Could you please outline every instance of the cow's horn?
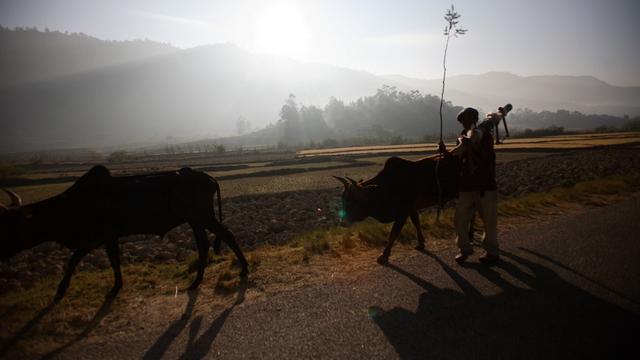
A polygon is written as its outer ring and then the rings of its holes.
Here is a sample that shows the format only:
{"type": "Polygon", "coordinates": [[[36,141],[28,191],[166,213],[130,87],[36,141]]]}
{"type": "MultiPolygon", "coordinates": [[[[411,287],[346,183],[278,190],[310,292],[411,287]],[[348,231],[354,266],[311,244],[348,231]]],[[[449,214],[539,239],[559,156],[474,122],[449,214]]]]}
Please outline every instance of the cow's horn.
{"type": "Polygon", "coordinates": [[[352,185],[357,186],[358,182],[353,179],[349,177],[345,177],[351,182],[352,185]]]}
{"type": "Polygon", "coordinates": [[[22,201],[19,195],[12,191],[7,189],[3,189],[8,195],[9,196],[11,200],[11,204],[9,205],[10,209],[12,207],[19,207],[22,205],[22,201]]]}
{"type": "Polygon", "coordinates": [[[349,183],[347,180],[341,177],[334,176],[332,176],[343,184],[345,188],[348,187],[349,183]]]}

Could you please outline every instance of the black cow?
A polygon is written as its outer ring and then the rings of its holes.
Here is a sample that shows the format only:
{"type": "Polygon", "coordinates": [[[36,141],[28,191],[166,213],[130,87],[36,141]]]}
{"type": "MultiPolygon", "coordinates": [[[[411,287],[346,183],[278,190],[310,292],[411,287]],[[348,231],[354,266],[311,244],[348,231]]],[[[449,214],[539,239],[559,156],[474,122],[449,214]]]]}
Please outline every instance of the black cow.
{"type": "Polygon", "coordinates": [[[387,263],[394,242],[409,217],[417,230],[418,242],[416,249],[424,249],[424,237],[420,227],[418,211],[430,207],[442,204],[456,197],[458,193],[458,181],[460,166],[458,159],[452,156],[435,155],[415,161],[394,157],[387,159],[383,169],[374,177],[366,181],[357,182],[349,178],[334,177],[343,184],[341,219],[346,223],[360,221],[370,216],[384,223],[394,222],[384,252],[378,257],[377,262],[383,265],[387,263]]]}
{"type": "Polygon", "coordinates": [[[64,296],[75,267],[86,254],[99,246],[104,245],[115,275],[115,284],[111,292],[114,296],[123,285],[120,267],[118,237],[136,234],[153,234],[162,236],[175,227],[187,222],[193,229],[199,253],[199,265],[197,275],[189,289],[195,289],[201,283],[208,256],[209,243],[205,229],[215,234],[214,251],[218,252],[220,241],[224,241],[234,252],[242,266],[241,277],[247,276],[247,263],[232,233],[221,223],[222,219],[219,186],[216,180],[204,173],[186,167],[177,171],[134,176],[112,176],[105,166],[95,166],[80,178],[66,191],[54,197],[32,204],[21,206],[19,198],[15,193],[8,192],[12,198],[12,207],[0,207],[0,259],[7,259],[22,250],[31,248],[46,241],[55,241],[66,247],[74,250],[57,291],[56,301],[64,296]],[[215,218],[214,199],[217,192],[220,221],[215,218]]]}

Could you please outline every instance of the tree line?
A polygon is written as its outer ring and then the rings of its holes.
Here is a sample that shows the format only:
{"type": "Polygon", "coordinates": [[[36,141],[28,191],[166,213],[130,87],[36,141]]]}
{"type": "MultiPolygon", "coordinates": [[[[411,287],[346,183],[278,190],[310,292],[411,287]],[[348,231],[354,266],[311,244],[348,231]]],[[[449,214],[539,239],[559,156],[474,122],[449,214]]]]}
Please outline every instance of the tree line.
{"type": "MultiPolygon", "coordinates": [[[[265,129],[271,139],[276,139],[280,147],[310,147],[348,145],[394,144],[430,140],[439,137],[439,115],[440,97],[422,94],[416,90],[406,92],[400,91],[395,87],[384,85],[375,94],[363,97],[350,103],[331,97],[323,109],[313,106],[298,106],[295,95],[291,94],[286,100],[280,111],[278,121],[265,129]]],[[[562,110],[537,112],[525,107],[510,113],[508,119],[509,124],[515,134],[534,136],[562,133],[566,130],[596,130],[600,131],[631,130],[640,118],[618,117],[606,115],[583,114],[577,111],[562,110]]],[[[443,108],[443,135],[447,138],[457,137],[460,127],[455,119],[462,107],[445,101],[443,108]]]]}
{"type": "MultiPolygon", "coordinates": [[[[435,134],[439,129],[439,119],[438,114],[440,103],[439,97],[421,94],[418,90],[403,92],[392,86],[385,85],[376,91],[374,95],[366,96],[347,104],[332,96],[323,109],[313,106],[298,106],[294,93],[290,95],[280,110],[279,119],[271,128],[279,133],[279,144],[286,146],[331,145],[357,139],[371,143],[386,143],[410,140],[420,140],[427,134],[435,134]]],[[[456,132],[457,124],[450,122],[462,108],[447,102],[444,107],[446,133],[456,132]]]]}

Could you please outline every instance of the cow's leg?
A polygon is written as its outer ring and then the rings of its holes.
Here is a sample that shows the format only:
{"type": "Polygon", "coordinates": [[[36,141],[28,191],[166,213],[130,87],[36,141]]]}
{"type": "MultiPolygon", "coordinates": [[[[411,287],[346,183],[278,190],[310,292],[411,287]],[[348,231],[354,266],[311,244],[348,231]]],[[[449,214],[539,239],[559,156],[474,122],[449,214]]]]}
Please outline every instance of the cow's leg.
{"type": "Polygon", "coordinates": [[[377,262],[382,265],[386,265],[391,252],[391,249],[396,239],[399,235],[406,221],[406,215],[400,219],[395,221],[390,232],[388,242],[382,254],[377,258],[377,262]]]}
{"type": "Polygon", "coordinates": [[[415,248],[417,250],[424,250],[425,248],[425,239],[422,232],[420,224],[420,220],[417,211],[415,211],[415,210],[411,212],[410,217],[413,224],[416,229],[418,239],[418,243],[415,248]]]}
{"type": "Polygon", "coordinates": [[[235,237],[225,226],[214,220],[209,226],[208,228],[211,232],[215,234],[216,238],[214,242],[214,252],[215,250],[215,241],[219,244],[220,240],[224,241],[232,250],[236,256],[241,265],[242,269],[240,275],[242,277],[246,277],[248,273],[248,263],[236,241],[235,237]]]}
{"type": "Polygon", "coordinates": [[[123,285],[120,262],[120,253],[119,246],[117,237],[105,242],[105,249],[109,258],[110,263],[114,273],[115,281],[114,285],[109,295],[115,296],[122,287],[123,285]]]}
{"type": "Polygon", "coordinates": [[[58,287],[54,300],[57,302],[63,298],[69,285],[71,277],[76,267],[81,260],[91,249],[77,249],[72,255],[66,267],[64,276],[58,287]]]}
{"type": "Polygon", "coordinates": [[[208,257],[209,243],[204,228],[200,227],[196,227],[192,225],[192,227],[197,245],[199,258],[198,269],[197,274],[195,279],[190,286],[189,289],[192,290],[196,289],[203,280],[204,271],[207,264],[208,257]]]}
{"type": "Polygon", "coordinates": [[[469,230],[469,234],[468,232],[470,244],[474,242],[474,232],[475,228],[474,226],[476,217],[476,213],[474,213],[470,221],[469,230]]]}

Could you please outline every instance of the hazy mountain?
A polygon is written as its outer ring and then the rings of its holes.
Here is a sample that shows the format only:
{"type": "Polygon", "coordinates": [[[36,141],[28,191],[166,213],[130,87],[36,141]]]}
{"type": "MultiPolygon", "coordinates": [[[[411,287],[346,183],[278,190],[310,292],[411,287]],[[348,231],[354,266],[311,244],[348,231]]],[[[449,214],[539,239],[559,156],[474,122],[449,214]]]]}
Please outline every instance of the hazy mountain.
{"type": "Polygon", "coordinates": [[[67,34],[56,31],[39,31],[35,29],[19,29],[11,30],[0,26],[0,88],[23,83],[39,81],[80,72],[84,72],[103,67],[132,61],[178,50],[172,46],[146,40],[124,41],[105,41],[80,33],[67,34]]]}
{"type": "Polygon", "coordinates": [[[348,101],[373,92],[385,83],[394,83],[368,73],[318,64],[304,64],[282,57],[253,54],[232,45],[212,45],[172,53],[23,86],[0,90],[0,123],[4,131],[0,135],[0,151],[15,151],[61,147],[104,146],[142,142],[166,142],[167,138],[192,139],[235,134],[235,121],[241,116],[250,121],[256,129],[278,120],[280,109],[290,93],[294,93],[300,105],[316,104],[322,106],[332,96],[348,101]]]}
{"type": "MultiPolygon", "coordinates": [[[[554,111],[560,109],[575,111],[590,114],[605,114],[621,116],[625,115],[634,116],[640,115],[640,87],[620,87],[611,85],[591,76],[532,76],[524,77],[504,72],[492,72],[480,75],[463,75],[447,77],[445,99],[459,105],[479,107],[486,111],[492,111],[508,102],[512,103],[517,108],[528,108],[536,111],[547,110],[554,111]]],[[[420,90],[427,93],[441,94],[442,79],[426,80],[411,78],[398,75],[391,75],[386,78],[420,90]]]]}
{"type": "MultiPolygon", "coordinates": [[[[177,50],[166,45],[143,41],[125,42],[108,42],[81,35],[68,35],[57,32],[17,31],[1,30],[0,35],[2,84],[14,84],[0,89],[0,152],[79,147],[100,147],[129,144],[153,144],[235,135],[236,120],[241,117],[249,121],[255,130],[278,121],[280,109],[291,93],[295,94],[298,105],[315,105],[322,108],[332,96],[346,103],[373,94],[385,84],[406,91],[417,88],[423,92],[439,95],[441,80],[421,80],[397,76],[381,77],[365,72],[325,65],[299,62],[283,57],[255,54],[229,44],[205,46],[186,50],[177,50]],[[16,38],[25,36],[24,47],[16,38]]],[[[615,87],[591,77],[522,77],[505,73],[490,73],[482,75],[453,76],[447,79],[446,99],[457,105],[473,105],[488,111],[510,101],[516,108],[579,110],[586,113],[598,112],[637,115],[640,89],[615,87]]]]}

